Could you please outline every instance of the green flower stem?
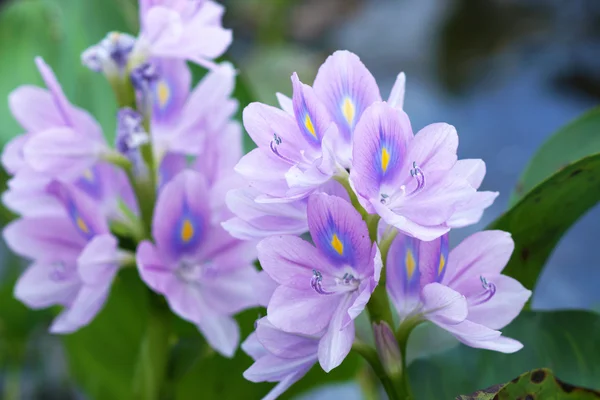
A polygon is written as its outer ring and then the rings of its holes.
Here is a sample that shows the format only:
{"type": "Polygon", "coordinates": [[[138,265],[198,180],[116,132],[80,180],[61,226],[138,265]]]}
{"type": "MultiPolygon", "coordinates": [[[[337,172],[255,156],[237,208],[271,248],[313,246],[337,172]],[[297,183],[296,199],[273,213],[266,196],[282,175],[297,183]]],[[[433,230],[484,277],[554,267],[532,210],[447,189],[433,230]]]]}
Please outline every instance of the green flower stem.
{"type": "Polygon", "coordinates": [[[150,292],[150,314],[148,320],[145,334],[142,340],[135,371],[133,386],[134,399],[145,400],[157,400],[161,398],[165,383],[165,379],[170,348],[170,339],[172,316],[168,307],[162,298],[150,292]]]}
{"type": "Polygon", "coordinates": [[[352,349],[358,353],[367,361],[382,384],[390,400],[396,400],[400,399],[399,395],[393,381],[391,379],[386,373],[378,357],[377,352],[373,348],[358,340],[353,343],[352,349]]]}
{"type": "Polygon", "coordinates": [[[129,79],[129,74],[125,74],[123,77],[119,76],[107,76],[107,79],[114,92],[119,107],[129,107],[135,109],[136,105],[135,93],[132,85],[129,79]]]}
{"type": "Polygon", "coordinates": [[[406,362],[407,346],[410,334],[414,328],[422,322],[422,318],[417,317],[407,319],[401,323],[396,333],[396,336],[402,357],[402,374],[396,378],[397,387],[401,400],[413,400],[412,392],[411,392],[409,379],[406,362]]]}
{"type": "Polygon", "coordinates": [[[365,221],[370,216],[360,203],[356,194],[352,188],[349,182],[349,173],[345,170],[340,170],[334,179],[343,185],[347,192],[350,198],[352,204],[356,210],[360,213],[365,221]]]}

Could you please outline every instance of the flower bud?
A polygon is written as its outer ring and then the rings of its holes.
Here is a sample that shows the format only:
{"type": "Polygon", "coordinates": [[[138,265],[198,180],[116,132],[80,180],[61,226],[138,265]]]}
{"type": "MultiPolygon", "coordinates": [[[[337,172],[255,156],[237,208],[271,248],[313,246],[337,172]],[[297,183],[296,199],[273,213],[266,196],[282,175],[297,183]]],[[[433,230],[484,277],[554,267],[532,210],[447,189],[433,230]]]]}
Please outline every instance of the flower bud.
{"type": "Polygon", "coordinates": [[[402,360],[400,350],[393,332],[389,326],[385,321],[381,321],[378,323],[373,323],[373,332],[374,332],[376,348],[382,365],[387,375],[392,376],[399,376],[402,372],[402,360]]]}

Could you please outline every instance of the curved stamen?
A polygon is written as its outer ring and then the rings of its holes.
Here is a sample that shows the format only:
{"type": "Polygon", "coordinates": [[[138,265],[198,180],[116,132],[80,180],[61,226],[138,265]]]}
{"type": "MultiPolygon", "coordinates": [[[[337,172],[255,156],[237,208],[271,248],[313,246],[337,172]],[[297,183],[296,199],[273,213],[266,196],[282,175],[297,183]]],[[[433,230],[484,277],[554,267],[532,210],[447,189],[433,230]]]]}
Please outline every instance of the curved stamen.
{"type": "Polygon", "coordinates": [[[296,162],[288,158],[283,155],[277,150],[277,146],[282,144],[282,140],[275,132],[273,136],[274,138],[270,143],[270,148],[273,153],[283,160],[291,164],[296,164],[296,162]]]}
{"type": "Polygon", "coordinates": [[[330,292],[323,289],[322,284],[322,278],[323,280],[322,274],[318,271],[313,269],[313,275],[310,282],[312,288],[318,293],[324,295],[329,295],[334,293],[335,292],[330,292]]]}
{"type": "Polygon", "coordinates": [[[425,185],[425,177],[423,171],[417,166],[416,162],[413,162],[413,167],[410,171],[411,176],[416,179],[417,183],[417,186],[406,196],[410,196],[415,194],[423,189],[425,185]]]}
{"type": "Polygon", "coordinates": [[[488,301],[495,295],[496,291],[496,286],[492,283],[487,281],[486,277],[480,276],[481,283],[484,290],[481,294],[473,298],[469,303],[473,306],[482,304],[488,301]]]}

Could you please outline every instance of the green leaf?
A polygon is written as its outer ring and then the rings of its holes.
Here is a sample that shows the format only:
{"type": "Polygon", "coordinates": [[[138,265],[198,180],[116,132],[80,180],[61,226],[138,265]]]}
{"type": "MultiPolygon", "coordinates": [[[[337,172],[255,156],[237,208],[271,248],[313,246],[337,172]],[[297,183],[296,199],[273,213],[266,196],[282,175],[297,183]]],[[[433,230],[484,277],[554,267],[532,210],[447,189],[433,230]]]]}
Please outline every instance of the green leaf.
{"type": "MultiPolygon", "coordinates": [[[[0,82],[0,98],[6,98],[11,91],[22,84],[44,85],[34,63],[34,56],[42,56],[54,70],[67,96],[72,103],[88,110],[103,126],[105,135],[112,141],[115,128],[116,103],[111,88],[102,75],[94,73],[81,65],[80,55],[83,50],[99,41],[110,31],[134,32],[137,15],[133,0],[22,0],[11,2],[0,11],[0,74],[3,78],[0,82]]],[[[23,132],[11,115],[8,107],[2,106],[0,110],[0,144],[23,132]]]]}
{"type": "Polygon", "coordinates": [[[600,106],[591,110],[562,128],[543,144],[531,160],[523,173],[511,198],[511,204],[514,204],[538,184],[568,165],[592,154],[600,153],[600,106]]]}
{"type": "Polygon", "coordinates": [[[505,384],[501,384],[495,385],[486,389],[477,391],[469,395],[458,396],[455,400],[490,400],[535,399],[594,400],[600,399],[600,392],[585,388],[573,386],[560,380],[548,369],[542,368],[525,373],[505,384]]]}
{"type": "Polygon", "coordinates": [[[509,262],[503,273],[520,281],[526,287],[532,290],[547,259],[562,236],[583,214],[600,201],[600,153],[582,159],[567,166],[538,185],[509,210],[490,225],[487,229],[498,229],[510,232],[515,242],[515,249],[509,262]]]}
{"type": "Polygon", "coordinates": [[[562,379],[570,384],[600,390],[600,343],[597,339],[600,335],[600,316],[595,313],[586,311],[535,312],[526,311],[502,331],[504,335],[520,341],[525,347],[514,354],[507,354],[471,348],[461,345],[445,353],[433,356],[425,360],[416,360],[409,368],[412,389],[416,399],[423,400],[451,399],[463,393],[471,393],[481,388],[489,387],[500,382],[507,382],[524,371],[547,367],[551,369],[562,379]]]}
{"type": "Polygon", "coordinates": [[[73,375],[90,399],[122,399],[131,398],[133,378],[141,342],[145,329],[149,307],[147,299],[147,290],[134,269],[128,269],[120,272],[113,284],[107,304],[91,324],[70,335],[64,337],[71,374],[73,375]]]}

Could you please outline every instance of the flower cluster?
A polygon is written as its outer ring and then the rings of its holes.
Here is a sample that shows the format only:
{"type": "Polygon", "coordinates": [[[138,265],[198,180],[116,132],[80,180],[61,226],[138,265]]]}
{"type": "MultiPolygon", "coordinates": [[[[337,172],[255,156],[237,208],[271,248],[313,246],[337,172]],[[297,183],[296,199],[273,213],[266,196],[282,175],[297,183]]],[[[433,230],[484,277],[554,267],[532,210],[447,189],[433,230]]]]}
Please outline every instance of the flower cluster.
{"type": "Polygon", "coordinates": [[[231,43],[231,32],[220,26],[224,8],[210,0],[140,0],[140,34],[136,37],[114,31],[82,54],[82,64],[106,77],[118,101],[116,142],[110,147],[94,118],[68,101],[51,69],[40,59],[35,59],[47,89],[23,85],[9,96],[10,109],[25,131],[4,147],[1,163],[12,176],[2,202],[21,217],[4,229],[4,237],[11,250],[33,261],[16,284],[15,296],[32,308],[63,306],[50,329],[53,333],[70,333],[88,324],[100,312],[110,293],[111,286],[121,268],[137,268],[141,280],[180,317],[196,325],[211,346],[225,356],[233,356],[241,337],[233,316],[244,309],[265,304],[268,312],[241,346],[256,362],[243,374],[249,381],[279,382],[266,398],[275,399],[318,362],[327,373],[341,364],[356,343],[355,320],[367,309],[372,324],[381,371],[398,381],[407,337],[413,327],[427,320],[447,330],[466,345],[509,353],[519,350],[522,345],[498,331],[515,318],[531,295],[520,283],[501,273],[515,247],[509,234],[499,231],[477,232],[450,251],[448,231],[476,223],[498,193],[478,191],[486,172],[483,160],[457,158],[458,137],[455,128],[443,123],[430,124],[415,134],[404,108],[405,75],[400,73],[387,101],[382,100],[376,81],[356,55],[340,50],[326,59],[311,87],[292,74],[293,98],[278,94],[280,109],[255,102],[244,109],[242,122],[258,147],[242,157],[242,127],[231,118],[239,105],[232,97],[236,73],[231,64],[214,62],[231,43]],[[193,89],[189,61],[209,70],[193,89]],[[257,256],[263,271],[252,265],[257,256]]]}
{"type": "MultiPolygon", "coordinates": [[[[500,275],[514,248],[510,235],[499,231],[477,233],[449,252],[448,231],[477,222],[498,193],[477,191],[486,173],[483,160],[457,160],[458,137],[454,127],[441,123],[429,125],[414,134],[407,114],[403,111],[405,76],[401,72],[388,100],[383,102],[374,78],[355,54],[338,50],[321,66],[312,87],[302,83],[296,74],[292,75],[293,98],[277,94],[281,109],[254,102],[244,110],[244,126],[258,147],[240,160],[235,169],[249,184],[228,193],[227,202],[235,217],[222,224],[232,235],[242,239],[259,239],[258,256],[262,267],[275,283],[265,316],[242,346],[256,361],[244,374],[248,380],[280,382],[267,398],[275,398],[301,377],[317,362],[327,372],[341,364],[354,344],[356,317],[369,307],[381,362],[401,357],[397,346],[391,328],[395,320],[376,307],[386,307],[388,295],[399,317],[401,326],[411,327],[427,319],[445,329],[469,346],[507,352],[518,351],[520,342],[501,336],[500,330],[517,315],[531,294],[514,279],[500,275]],[[383,270],[385,274],[386,288],[377,288],[383,270]],[[310,241],[297,236],[309,231],[310,241]]],[[[399,371],[394,366],[383,365],[389,371],[399,371]]]]}
{"type": "Polygon", "coordinates": [[[100,126],[91,116],[68,101],[51,69],[39,58],[36,62],[47,88],[24,86],[15,90],[8,98],[12,112],[26,133],[9,142],[2,154],[3,166],[13,175],[3,199],[5,205],[22,216],[5,228],[4,237],[10,248],[33,262],[16,284],[15,296],[33,309],[59,305],[64,309],[49,328],[53,333],[70,333],[89,323],[105,304],[113,281],[120,268],[137,266],[139,274],[148,287],[165,298],[173,312],[196,325],[213,348],[230,357],[239,343],[239,330],[232,316],[239,311],[259,304],[259,298],[253,289],[260,276],[253,264],[256,254],[255,243],[236,239],[229,235],[219,223],[231,217],[224,200],[227,191],[240,185],[240,178],[233,173],[233,167],[242,155],[241,126],[231,118],[239,104],[231,97],[235,82],[235,71],[229,63],[217,64],[211,60],[226,51],[232,34],[221,26],[222,7],[211,1],[158,1],[142,0],[140,6],[141,31],[138,37],[113,32],[98,44],[85,51],[82,57],[84,65],[105,75],[115,91],[119,104],[115,147],[107,145],[100,126]],[[208,67],[208,73],[192,91],[189,61],[208,67]]]}

